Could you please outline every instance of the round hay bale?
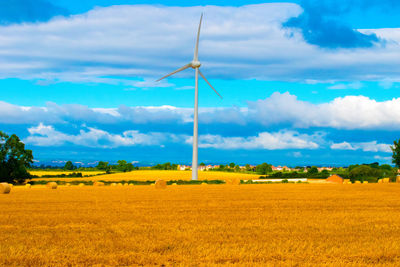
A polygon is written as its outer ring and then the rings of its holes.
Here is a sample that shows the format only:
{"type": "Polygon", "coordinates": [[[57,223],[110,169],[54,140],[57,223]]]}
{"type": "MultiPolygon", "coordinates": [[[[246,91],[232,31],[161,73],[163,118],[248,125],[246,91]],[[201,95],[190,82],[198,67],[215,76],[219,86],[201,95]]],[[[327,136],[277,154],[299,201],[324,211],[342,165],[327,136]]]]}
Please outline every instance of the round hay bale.
{"type": "Polygon", "coordinates": [[[129,186],[129,184],[128,183],[124,183],[123,186],[129,186]]]}
{"type": "Polygon", "coordinates": [[[363,184],[368,184],[368,181],[363,181],[363,184]]]}
{"type": "Polygon", "coordinates": [[[131,183],[128,185],[131,186],[131,187],[135,185],[131,183]]]}
{"type": "Polygon", "coordinates": [[[208,185],[208,184],[204,182],[200,184],[202,185],[205,186],[203,185],[208,185]]]}
{"type": "Polygon", "coordinates": [[[177,183],[172,183],[173,186],[177,186],[177,183]]]}
{"type": "Polygon", "coordinates": [[[50,189],[57,189],[58,186],[56,182],[48,182],[46,186],[50,189]]]}
{"type": "Polygon", "coordinates": [[[11,188],[10,184],[6,183],[0,183],[0,194],[8,194],[10,193],[12,186],[11,188]]]}
{"type": "Polygon", "coordinates": [[[68,187],[72,185],[70,183],[66,183],[65,186],[69,186],[68,187]]]}
{"type": "Polygon", "coordinates": [[[31,184],[27,183],[26,185],[25,183],[25,188],[31,188],[31,184]]]}
{"type": "Polygon", "coordinates": [[[117,184],[116,183],[112,183],[111,186],[117,186],[117,184]]]}
{"type": "Polygon", "coordinates": [[[167,186],[167,182],[164,180],[157,180],[155,184],[155,188],[160,189],[165,189],[167,186]]]}
{"type": "Polygon", "coordinates": [[[384,183],[390,183],[390,178],[383,178],[382,181],[384,183]]]}
{"type": "Polygon", "coordinates": [[[400,176],[397,176],[396,179],[396,183],[400,183],[400,176]]]}
{"type": "Polygon", "coordinates": [[[104,186],[105,185],[104,182],[95,182],[94,181],[93,186],[104,186]]]}
{"type": "Polygon", "coordinates": [[[384,180],[380,179],[376,182],[379,183],[383,183],[383,181],[384,180]]]}
{"type": "Polygon", "coordinates": [[[79,183],[78,187],[79,186],[80,187],[84,187],[86,185],[83,183],[79,183]]]}
{"type": "Polygon", "coordinates": [[[150,186],[155,186],[155,184],[153,183],[151,183],[150,186]]]}
{"type": "Polygon", "coordinates": [[[361,184],[361,181],[355,181],[355,184],[361,184]]]}
{"type": "Polygon", "coordinates": [[[123,186],[122,183],[117,183],[117,186],[123,186]]]}

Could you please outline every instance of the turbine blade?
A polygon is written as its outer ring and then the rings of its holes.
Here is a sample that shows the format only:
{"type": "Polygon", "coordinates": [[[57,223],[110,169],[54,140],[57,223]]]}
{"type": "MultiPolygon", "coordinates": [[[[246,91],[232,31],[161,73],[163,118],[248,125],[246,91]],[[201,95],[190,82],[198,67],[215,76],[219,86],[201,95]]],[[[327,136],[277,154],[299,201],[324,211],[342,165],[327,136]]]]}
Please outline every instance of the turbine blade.
{"type": "Polygon", "coordinates": [[[158,82],[177,73],[187,69],[191,67],[191,63],[188,64],[182,67],[167,75],[155,81],[158,82]]]}
{"type": "Polygon", "coordinates": [[[202,73],[199,69],[199,73],[200,75],[206,82],[214,91],[222,100],[223,98],[216,90],[210,83],[202,73]]]}
{"type": "Polygon", "coordinates": [[[193,61],[198,61],[199,44],[200,34],[201,27],[203,15],[203,14],[202,12],[199,25],[198,29],[197,38],[195,49],[193,61]]]}

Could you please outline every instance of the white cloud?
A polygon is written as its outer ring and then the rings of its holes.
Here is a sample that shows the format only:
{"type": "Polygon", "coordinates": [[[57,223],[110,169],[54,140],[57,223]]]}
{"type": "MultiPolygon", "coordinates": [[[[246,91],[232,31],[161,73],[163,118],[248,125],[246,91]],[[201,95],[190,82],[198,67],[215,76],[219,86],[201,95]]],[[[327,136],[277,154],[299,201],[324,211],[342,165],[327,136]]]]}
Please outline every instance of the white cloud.
{"type": "Polygon", "coordinates": [[[333,143],[330,147],[335,150],[361,150],[365,152],[378,152],[391,153],[390,145],[388,144],[380,144],[376,141],[373,141],[369,142],[362,142],[356,143],[358,142],[352,143],[345,142],[339,143],[333,143]]]}
{"type": "Polygon", "coordinates": [[[340,143],[333,143],[330,147],[331,149],[338,150],[356,150],[356,148],[351,145],[351,144],[347,142],[344,142],[340,143]]]}
{"type": "MultiPolygon", "coordinates": [[[[315,140],[319,137],[315,135],[300,134],[294,131],[281,131],[273,133],[264,132],[260,133],[256,136],[244,137],[225,137],[218,135],[203,135],[199,137],[199,147],[202,148],[233,149],[263,149],[267,150],[290,149],[316,149],[320,147],[315,140]]],[[[187,144],[193,142],[191,137],[186,140],[187,144]]]]}
{"type": "Polygon", "coordinates": [[[360,82],[353,82],[355,83],[351,83],[345,84],[346,83],[341,83],[328,87],[328,89],[335,90],[342,90],[351,89],[355,89],[357,90],[362,88],[363,86],[364,85],[360,82]]]}
{"type": "MultiPolygon", "coordinates": [[[[248,103],[248,107],[200,108],[199,113],[199,120],[201,124],[247,125],[252,124],[265,126],[276,125],[289,125],[293,128],[304,128],[317,127],[352,130],[357,129],[400,129],[400,98],[380,102],[364,96],[347,96],[337,98],[329,102],[318,104],[298,100],[296,96],[288,93],[274,93],[269,98],[248,103]]],[[[0,101],[0,123],[7,124],[59,124],[71,123],[78,124],[117,124],[128,123],[145,125],[146,124],[167,124],[172,125],[192,123],[193,109],[170,106],[146,107],[137,106],[135,107],[121,106],[117,108],[91,108],[81,105],[59,105],[50,102],[44,107],[26,107],[14,105],[0,101]]]]}
{"type": "Polygon", "coordinates": [[[249,102],[249,117],[259,121],[265,125],[284,123],[289,123],[296,127],[302,128],[315,127],[324,127],[340,129],[400,129],[400,98],[379,102],[364,96],[351,96],[339,97],[328,103],[317,104],[313,104],[309,102],[298,100],[296,96],[286,93],[283,94],[275,93],[266,99],[253,102],[249,102]]]}
{"type": "Polygon", "coordinates": [[[168,140],[178,140],[179,137],[173,134],[161,133],[152,133],[144,134],[133,130],[129,131],[125,131],[121,134],[112,134],[102,130],[88,127],[87,129],[78,131],[80,133],[75,135],[71,134],[66,134],[56,130],[53,126],[47,126],[41,123],[36,127],[32,127],[28,129],[30,135],[23,141],[28,144],[38,146],[45,146],[49,147],[56,146],[61,146],[68,143],[80,146],[91,147],[111,148],[116,147],[141,145],[150,146],[157,146],[161,145],[168,140]]]}
{"type": "MultiPolygon", "coordinates": [[[[66,18],[60,17],[45,23],[13,25],[0,27],[0,77],[14,77],[26,79],[40,79],[39,83],[64,81],[98,83],[124,84],[128,86],[158,86],[145,82],[134,82],[126,77],[159,77],[184,64],[191,59],[199,14],[204,11],[206,15],[202,32],[201,47],[201,57],[207,70],[207,76],[211,78],[248,78],[313,81],[330,80],[381,80],[385,79],[400,80],[400,71],[398,57],[400,51],[399,36],[400,29],[380,29],[362,30],[375,33],[389,41],[384,44],[372,48],[325,50],[306,43],[299,31],[282,28],[282,23],[293,17],[297,16],[303,11],[299,5],[288,3],[270,3],[237,7],[204,6],[190,7],[173,7],[140,5],[97,8],[87,13],[66,18]]],[[[180,77],[192,74],[185,72],[180,77]]]]}
{"type": "MultiPolygon", "coordinates": [[[[24,139],[27,144],[46,147],[61,146],[67,144],[72,144],[80,146],[89,147],[110,148],[117,147],[143,145],[146,146],[163,146],[167,143],[180,143],[189,145],[192,144],[192,137],[187,135],[179,135],[168,133],[141,133],[138,131],[125,131],[121,134],[112,134],[106,131],[89,127],[80,130],[78,134],[67,134],[57,130],[52,126],[42,124],[28,129],[30,136],[24,139]]],[[[322,139],[321,133],[316,133],[312,135],[303,134],[293,131],[282,131],[273,133],[264,132],[260,133],[256,136],[244,137],[225,137],[218,135],[203,135],[199,136],[200,142],[199,148],[212,148],[232,150],[237,149],[262,149],[269,150],[292,149],[317,149],[322,139]]]]}

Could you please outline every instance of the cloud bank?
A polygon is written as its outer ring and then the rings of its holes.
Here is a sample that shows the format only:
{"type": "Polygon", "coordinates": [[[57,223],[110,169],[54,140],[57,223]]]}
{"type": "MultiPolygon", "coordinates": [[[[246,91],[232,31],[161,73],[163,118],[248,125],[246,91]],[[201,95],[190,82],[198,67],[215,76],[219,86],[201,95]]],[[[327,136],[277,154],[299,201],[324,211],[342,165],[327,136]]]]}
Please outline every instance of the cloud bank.
{"type": "MultiPolygon", "coordinates": [[[[325,49],[309,43],[309,38],[297,29],[289,29],[282,26],[285,22],[302,14],[303,10],[299,5],[287,3],[271,3],[266,4],[232,7],[207,6],[203,7],[173,7],[138,5],[97,8],[84,14],[67,17],[57,17],[47,22],[31,24],[16,24],[0,27],[0,77],[7,78],[35,79],[54,82],[63,81],[91,83],[103,83],[136,85],[129,77],[152,78],[158,77],[186,63],[192,57],[195,35],[198,21],[194,19],[204,10],[206,15],[201,40],[201,59],[204,64],[204,73],[210,78],[235,79],[249,79],[303,81],[310,79],[320,81],[342,80],[347,81],[390,79],[396,81],[400,80],[399,62],[396,56],[400,51],[400,29],[392,29],[384,31],[379,29],[359,30],[349,29],[350,35],[356,35],[355,39],[366,39],[361,47],[352,49],[325,49]],[[369,47],[374,38],[369,41],[369,35],[385,41],[369,47]]],[[[320,33],[333,34],[335,30],[321,28],[320,33]]],[[[177,77],[188,77],[192,73],[188,72],[177,77]]]]}
{"type": "MultiPolygon", "coordinates": [[[[276,126],[284,125],[294,129],[304,129],[317,127],[348,130],[367,129],[376,130],[383,129],[391,131],[400,129],[400,98],[384,101],[377,101],[364,96],[351,96],[339,97],[329,102],[316,104],[300,100],[294,95],[287,93],[275,93],[266,99],[255,101],[249,101],[247,107],[239,108],[235,107],[219,108],[200,108],[199,122],[204,125],[218,124],[243,126],[247,125],[276,126]]],[[[125,123],[136,125],[156,124],[163,125],[184,125],[192,123],[192,109],[169,106],[149,107],[138,106],[134,107],[122,106],[114,108],[91,108],[81,105],[60,105],[50,102],[44,107],[23,107],[0,101],[0,123],[7,124],[37,124],[41,123],[48,124],[107,124],[111,125],[125,123]]]]}

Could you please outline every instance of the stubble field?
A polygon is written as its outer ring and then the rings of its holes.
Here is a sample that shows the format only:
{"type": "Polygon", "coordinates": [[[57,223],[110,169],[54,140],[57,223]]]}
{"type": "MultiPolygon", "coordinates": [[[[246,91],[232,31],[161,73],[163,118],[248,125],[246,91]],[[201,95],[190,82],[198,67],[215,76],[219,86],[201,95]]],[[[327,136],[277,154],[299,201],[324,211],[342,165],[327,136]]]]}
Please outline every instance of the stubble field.
{"type": "MultiPolygon", "coordinates": [[[[63,182],[64,181],[70,182],[75,180],[106,181],[113,181],[132,180],[141,181],[156,180],[160,179],[168,181],[173,180],[191,180],[192,171],[154,170],[137,170],[137,171],[108,174],[100,175],[91,177],[77,178],[62,178],[63,182]]],[[[246,180],[257,179],[261,176],[258,174],[252,174],[240,173],[228,172],[206,171],[199,171],[199,180],[221,180],[232,179],[236,178],[246,180]]],[[[46,181],[54,181],[61,180],[60,178],[45,178],[46,181]]],[[[32,181],[45,180],[42,178],[36,178],[32,181]]],[[[62,174],[64,172],[58,172],[58,174],[62,174]]],[[[83,175],[88,175],[89,171],[83,175]]]]}
{"type": "Polygon", "coordinates": [[[10,195],[0,195],[0,266],[45,266],[131,265],[234,265],[257,266],[280,265],[317,266],[326,265],[337,266],[349,265],[400,266],[400,184],[323,185],[311,184],[228,185],[191,186],[171,186],[163,190],[148,186],[122,187],[60,187],[56,189],[14,187],[10,195]]]}

